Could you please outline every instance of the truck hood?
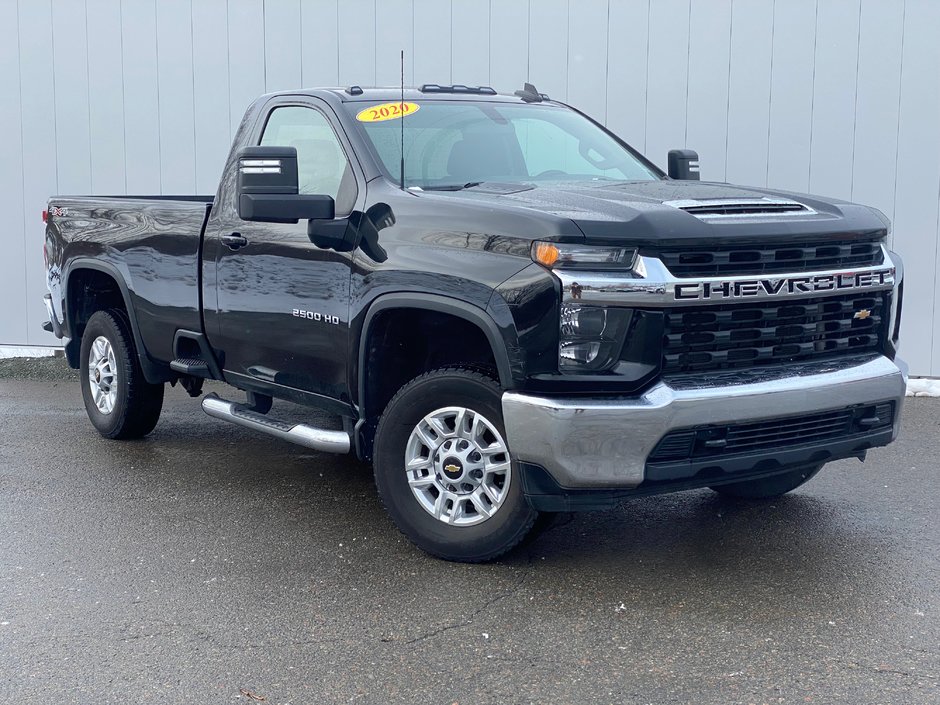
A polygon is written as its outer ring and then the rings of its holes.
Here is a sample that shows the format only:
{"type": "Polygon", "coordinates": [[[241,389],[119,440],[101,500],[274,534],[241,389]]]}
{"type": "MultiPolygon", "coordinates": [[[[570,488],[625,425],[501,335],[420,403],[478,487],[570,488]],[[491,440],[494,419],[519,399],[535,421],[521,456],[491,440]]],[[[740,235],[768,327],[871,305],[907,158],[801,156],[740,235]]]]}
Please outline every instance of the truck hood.
{"type": "Polygon", "coordinates": [[[570,220],[589,242],[649,245],[661,243],[682,244],[702,241],[757,242],[765,238],[783,241],[877,236],[886,233],[887,219],[874,209],[838,200],[788,192],[695,181],[662,180],[638,182],[574,182],[530,185],[486,183],[457,192],[433,192],[434,197],[449,198],[498,210],[523,210],[549,218],[570,220]],[[682,209],[676,202],[752,202],[756,199],[786,199],[803,204],[808,210],[797,214],[759,213],[733,217],[702,217],[682,209]]]}

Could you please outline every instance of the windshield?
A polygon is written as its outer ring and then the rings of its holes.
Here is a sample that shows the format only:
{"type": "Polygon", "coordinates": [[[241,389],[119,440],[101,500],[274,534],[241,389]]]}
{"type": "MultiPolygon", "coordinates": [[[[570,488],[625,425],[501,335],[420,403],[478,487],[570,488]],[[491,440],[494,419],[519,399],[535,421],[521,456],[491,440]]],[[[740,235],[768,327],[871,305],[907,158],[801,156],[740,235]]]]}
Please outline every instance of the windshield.
{"type": "Polygon", "coordinates": [[[406,103],[405,117],[398,117],[397,104],[347,103],[346,107],[366,136],[388,177],[398,185],[400,178],[400,157],[403,126],[406,187],[433,189],[461,188],[483,182],[532,183],[551,181],[619,181],[656,180],[662,178],[604,131],[580,114],[558,106],[530,104],[524,105],[491,102],[441,101],[406,103]],[[394,117],[380,117],[375,109],[392,105],[394,117]]]}

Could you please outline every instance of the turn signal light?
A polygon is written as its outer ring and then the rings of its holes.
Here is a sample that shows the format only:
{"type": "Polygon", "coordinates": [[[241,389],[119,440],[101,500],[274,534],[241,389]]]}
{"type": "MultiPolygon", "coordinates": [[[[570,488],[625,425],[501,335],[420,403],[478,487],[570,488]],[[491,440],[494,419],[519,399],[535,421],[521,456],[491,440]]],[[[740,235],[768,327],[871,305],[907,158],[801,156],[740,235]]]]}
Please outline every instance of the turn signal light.
{"type": "Polygon", "coordinates": [[[538,241],[533,244],[532,253],[533,260],[546,267],[550,268],[556,263],[559,258],[560,254],[558,247],[552,243],[538,241]]]}

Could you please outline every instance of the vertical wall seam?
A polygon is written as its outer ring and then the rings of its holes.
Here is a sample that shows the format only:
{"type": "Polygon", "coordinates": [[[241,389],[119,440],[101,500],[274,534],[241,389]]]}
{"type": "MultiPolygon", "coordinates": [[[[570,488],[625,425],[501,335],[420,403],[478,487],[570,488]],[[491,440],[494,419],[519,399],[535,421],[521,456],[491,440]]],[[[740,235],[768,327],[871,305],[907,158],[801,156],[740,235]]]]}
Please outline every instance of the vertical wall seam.
{"type": "MultiPolygon", "coordinates": [[[[929,324],[932,330],[930,356],[928,363],[929,373],[932,375],[940,373],[940,368],[934,364],[934,358],[937,348],[937,340],[940,335],[940,326],[938,326],[938,300],[940,300],[940,293],[937,289],[937,285],[940,274],[938,274],[936,265],[940,263],[940,183],[938,183],[938,190],[937,197],[938,209],[936,213],[937,221],[936,229],[937,237],[934,241],[935,253],[935,260],[933,290],[934,294],[933,301],[931,309],[932,313],[929,324]]],[[[940,159],[940,153],[936,156],[940,159]]]]}
{"type": "MultiPolygon", "coordinates": [[[[410,61],[412,79],[409,84],[413,85],[417,82],[414,79],[414,67],[416,52],[415,33],[415,4],[416,0],[410,0],[411,13],[410,34],[411,34],[410,61]]],[[[405,53],[404,41],[402,41],[400,60],[401,64],[400,69],[400,81],[404,83],[404,51],[405,53]]],[[[376,82],[378,82],[377,71],[378,57],[376,54],[376,82]]]]}
{"type": "Polygon", "coordinates": [[[642,150],[645,154],[648,141],[649,109],[649,85],[650,49],[651,45],[650,38],[652,6],[651,0],[647,0],[646,5],[647,14],[646,49],[645,82],[644,80],[644,121],[643,148],[642,150]]]}
{"type": "MultiPolygon", "coordinates": [[[[373,37],[371,44],[373,55],[373,77],[372,86],[379,85],[378,76],[379,48],[377,45],[377,39],[379,19],[376,14],[377,10],[377,4],[376,0],[371,0],[373,7],[371,12],[371,16],[373,28],[373,37]]],[[[400,80],[399,75],[399,69],[397,66],[394,74],[396,76],[392,85],[398,85],[400,80]]],[[[389,31],[388,36],[391,42],[395,38],[393,33],[389,31]]],[[[364,8],[369,0],[360,0],[364,8]]],[[[400,49],[405,49],[402,42],[400,49]]]]}
{"type": "MultiPolygon", "coordinates": [[[[19,10],[19,2],[15,3],[17,35],[17,52],[18,68],[17,75],[19,98],[20,135],[20,160],[22,192],[21,200],[22,204],[22,227],[21,236],[24,248],[24,259],[23,266],[24,276],[22,293],[24,302],[28,302],[29,291],[28,286],[28,244],[26,216],[27,212],[26,174],[25,141],[23,126],[25,118],[23,108],[22,75],[23,71],[21,35],[22,31],[19,10]]],[[[24,325],[24,345],[29,343],[29,316],[28,305],[23,307],[24,325]]]]}
{"type": "Polygon", "coordinates": [[[564,70],[565,78],[564,93],[561,100],[569,101],[570,94],[571,68],[571,35],[570,31],[571,23],[571,0],[567,0],[566,7],[566,30],[564,35],[566,64],[564,70]]]}
{"type": "Polygon", "coordinates": [[[52,86],[51,97],[52,105],[51,114],[53,118],[53,126],[55,163],[54,166],[56,177],[56,191],[58,194],[59,156],[58,150],[57,127],[57,93],[55,87],[55,81],[57,70],[56,64],[55,17],[55,11],[52,5],[53,0],[49,0],[49,28],[51,40],[47,53],[50,59],[52,71],[52,86]]]}
{"type": "Polygon", "coordinates": [[[262,52],[263,79],[264,85],[264,92],[267,93],[268,89],[267,56],[266,27],[266,0],[261,0],[262,18],[262,30],[261,34],[262,52]]]}
{"type": "Polygon", "coordinates": [[[724,172],[723,181],[728,182],[728,167],[730,135],[730,108],[732,89],[731,91],[732,84],[731,80],[732,74],[732,68],[734,60],[734,36],[733,32],[734,28],[734,0],[731,0],[730,8],[729,27],[729,42],[727,84],[726,113],[725,138],[724,172]]]}
{"type": "Polygon", "coordinates": [[[605,34],[606,47],[605,50],[605,63],[604,104],[604,125],[606,126],[608,122],[609,101],[610,51],[610,8],[611,0],[607,0],[606,11],[606,22],[608,30],[605,34]]]}
{"type": "Polygon", "coordinates": [[[162,115],[160,107],[160,80],[161,74],[159,44],[159,37],[157,12],[159,12],[158,7],[157,0],[153,0],[154,21],[153,26],[155,57],[156,89],[156,109],[157,126],[158,166],[160,195],[164,194],[163,174],[162,163],[162,115]]]}
{"type": "MultiPolygon", "coordinates": [[[[52,112],[53,124],[53,130],[54,152],[58,161],[58,127],[57,112],[55,108],[55,100],[53,97],[53,108],[52,112]]],[[[52,39],[53,54],[52,57],[52,88],[53,96],[56,96],[56,73],[54,57],[55,33],[54,21],[52,21],[50,31],[52,39]]],[[[56,192],[58,193],[59,189],[59,177],[58,166],[56,166],[55,175],[56,192]]],[[[53,15],[52,0],[50,0],[50,20],[53,20],[53,15]]],[[[20,65],[22,71],[22,62],[20,65]]]]}
{"type": "Polygon", "coordinates": [[[605,104],[603,124],[609,128],[609,105],[610,83],[610,57],[611,35],[612,31],[610,17],[610,4],[612,0],[608,0],[607,11],[607,49],[605,57],[605,104]]]}
{"type": "MultiPolygon", "coordinates": [[[[940,373],[940,369],[934,363],[934,358],[937,347],[937,340],[940,335],[940,326],[938,326],[938,311],[937,307],[940,294],[937,289],[937,284],[940,277],[937,270],[940,265],[940,227],[940,185],[938,185],[938,192],[937,196],[938,204],[936,233],[937,231],[937,238],[934,242],[935,248],[935,261],[937,265],[934,269],[934,284],[933,288],[934,294],[931,320],[929,324],[932,330],[930,358],[928,364],[932,375],[940,373]]],[[[940,159],[940,153],[937,158],[940,159]]]]}
{"type": "Polygon", "coordinates": [[[531,51],[532,47],[531,42],[531,2],[527,6],[527,48],[526,57],[527,61],[526,68],[526,81],[532,82],[531,69],[531,51]]]}
{"type": "MultiPolygon", "coordinates": [[[[896,216],[897,210],[897,190],[900,156],[900,150],[901,112],[903,89],[904,63],[904,46],[906,31],[906,0],[902,4],[902,20],[900,48],[899,75],[898,73],[898,115],[896,135],[896,150],[894,177],[893,201],[892,208],[891,221],[893,225],[896,216]]],[[[894,230],[892,227],[892,232],[888,243],[893,247],[895,237],[894,230]]]]}
{"type": "Polygon", "coordinates": [[[766,165],[764,186],[767,187],[770,181],[770,155],[771,133],[771,112],[773,89],[774,67],[774,53],[776,21],[776,0],[773,0],[771,8],[771,27],[770,50],[770,63],[768,85],[768,94],[767,113],[768,117],[767,134],[767,144],[765,165],[766,165]]]}
{"type": "Polygon", "coordinates": [[[341,46],[340,35],[340,19],[339,0],[336,0],[335,4],[336,12],[336,36],[337,40],[336,44],[337,60],[337,84],[340,84],[341,70],[340,62],[341,56],[340,44],[341,46]]]}
{"type": "Polygon", "coordinates": [[[687,36],[686,82],[684,127],[683,148],[688,148],[689,109],[689,100],[691,77],[690,71],[691,63],[692,12],[692,2],[690,0],[688,7],[687,25],[688,29],[687,36]]]}
{"type": "Polygon", "coordinates": [[[811,182],[812,178],[813,152],[814,124],[815,99],[816,85],[816,73],[818,38],[818,20],[819,2],[816,0],[814,11],[814,34],[813,57],[812,91],[811,94],[810,117],[809,154],[807,177],[807,191],[811,190],[812,186],[811,182]]]}
{"type": "Polygon", "coordinates": [[[84,9],[84,25],[86,44],[85,48],[86,52],[86,63],[86,110],[88,122],[88,153],[89,175],[89,185],[90,193],[95,194],[93,163],[93,148],[91,122],[90,68],[89,49],[90,44],[88,30],[88,13],[87,0],[83,3],[84,9]]]}
{"type": "Polygon", "coordinates": [[[858,23],[856,50],[856,71],[854,87],[854,100],[853,123],[852,146],[852,153],[850,167],[850,183],[849,200],[854,199],[855,163],[857,140],[858,95],[859,89],[860,50],[862,11],[863,0],[859,0],[858,23]]]}
{"type": "Polygon", "coordinates": [[[120,0],[118,2],[119,15],[121,66],[122,125],[123,139],[122,151],[124,164],[124,194],[127,195],[127,141],[126,128],[127,124],[126,107],[125,75],[124,56],[124,35],[123,12],[123,6],[120,0]]]}
{"type": "MultiPolygon", "coordinates": [[[[447,53],[449,70],[447,75],[450,76],[450,82],[454,83],[454,2],[451,0],[447,4],[447,12],[449,12],[450,23],[450,33],[447,38],[451,50],[447,53]]],[[[414,26],[411,28],[412,36],[414,39],[414,26]]],[[[415,84],[417,82],[418,76],[413,76],[415,84]]]]}
{"type": "Polygon", "coordinates": [[[487,32],[486,45],[487,49],[486,54],[486,68],[487,86],[493,86],[493,58],[492,54],[494,45],[492,34],[493,16],[493,0],[486,1],[486,24],[487,32]]]}
{"type": "Polygon", "coordinates": [[[192,162],[194,190],[197,194],[199,190],[198,177],[198,169],[197,165],[198,151],[196,148],[196,116],[195,112],[196,96],[195,71],[195,36],[193,16],[193,1],[189,0],[190,8],[189,7],[190,49],[190,69],[192,84],[192,113],[193,117],[192,122],[193,144],[192,162]]]}
{"type": "Polygon", "coordinates": [[[228,0],[226,0],[225,5],[226,61],[226,80],[228,99],[227,111],[228,113],[228,121],[230,136],[230,141],[234,136],[232,126],[231,101],[231,81],[230,68],[231,64],[230,59],[231,52],[230,45],[230,28],[229,7],[228,0]]]}

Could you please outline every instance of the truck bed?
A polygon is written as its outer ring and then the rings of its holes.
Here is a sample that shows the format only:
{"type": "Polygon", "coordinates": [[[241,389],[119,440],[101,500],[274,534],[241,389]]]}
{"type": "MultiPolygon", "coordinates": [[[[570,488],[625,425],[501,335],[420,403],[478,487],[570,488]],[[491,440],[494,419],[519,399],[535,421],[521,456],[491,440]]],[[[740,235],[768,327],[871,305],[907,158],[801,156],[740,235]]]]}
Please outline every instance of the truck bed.
{"type": "Polygon", "coordinates": [[[142,342],[152,359],[164,361],[172,359],[173,332],[180,327],[201,331],[199,255],[202,235],[214,198],[210,196],[55,196],[49,200],[46,252],[49,263],[48,273],[53,309],[60,321],[64,320],[63,311],[70,270],[80,263],[93,263],[97,269],[122,275],[114,278],[124,283],[139,325],[142,342]]]}

